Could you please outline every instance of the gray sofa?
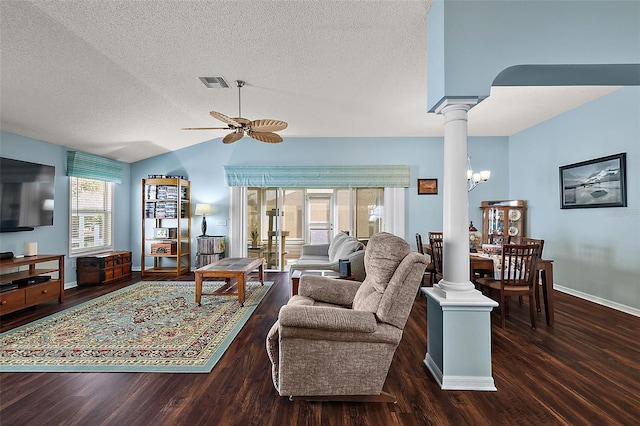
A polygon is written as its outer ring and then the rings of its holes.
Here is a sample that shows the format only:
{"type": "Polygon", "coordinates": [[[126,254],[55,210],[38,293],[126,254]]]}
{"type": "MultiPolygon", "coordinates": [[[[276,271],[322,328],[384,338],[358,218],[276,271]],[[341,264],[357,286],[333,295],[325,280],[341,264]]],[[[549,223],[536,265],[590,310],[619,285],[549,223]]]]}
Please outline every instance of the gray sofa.
{"type": "Polygon", "coordinates": [[[356,239],[341,231],[335,236],[330,244],[303,245],[301,249],[301,256],[295,263],[291,265],[290,272],[292,273],[296,270],[330,270],[339,271],[339,259],[349,259],[351,266],[351,271],[356,281],[363,281],[366,276],[364,266],[364,245],[356,239]]]}

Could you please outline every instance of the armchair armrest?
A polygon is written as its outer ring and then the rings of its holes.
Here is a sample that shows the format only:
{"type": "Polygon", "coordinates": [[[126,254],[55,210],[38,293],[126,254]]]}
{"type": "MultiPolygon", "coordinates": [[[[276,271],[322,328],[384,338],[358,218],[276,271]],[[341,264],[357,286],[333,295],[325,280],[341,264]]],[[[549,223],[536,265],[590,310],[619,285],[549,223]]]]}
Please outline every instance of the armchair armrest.
{"type": "Polygon", "coordinates": [[[308,297],[321,302],[344,306],[352,306],[354,297],[362,283],[357,281],[338,279],[312,275],[303,275],[300,279],[298,291],[299,295],[308,297]]]}
{"type": "Polygon", "coordinates": [[[309,255],[314,256],[328,256],[329,244],[308,244],[302,246],[300,251],[301,256],[309,255]]]}
{"type": "Polygon", "coordinates": [[[285,305],[280,309],[279,316],[279,322],[281,327],[292,327],[351,332],[373,333],[377,327],[377,322],[373,313],[364,311],[354,311],[350,309],[293,305],[285,305]]]}

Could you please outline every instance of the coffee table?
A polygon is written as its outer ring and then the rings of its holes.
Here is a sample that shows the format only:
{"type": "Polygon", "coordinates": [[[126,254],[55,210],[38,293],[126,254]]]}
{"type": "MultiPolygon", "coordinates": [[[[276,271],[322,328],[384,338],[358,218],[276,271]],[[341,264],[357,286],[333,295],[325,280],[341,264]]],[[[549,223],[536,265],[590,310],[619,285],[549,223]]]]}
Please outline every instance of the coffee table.
{"type": "Polygon", "coordinates": [[[291,276],[291,296],[298,294],[299,281],[301,276],[306,275],[313,275],[326,277],[331,278],[353,280],[356,278],[352,275],[345,277],[341,277],[339,272],[332,270],[295,270],[291,276]]]}
{"type": "Polygon", "coordinates": [[[238,300],[241,306],[244,306],[245,297],[246,283],[249,273],[257,269],[261,284],[264,285],[263,276],[263,258],[224,258],[220,260],[199,268],[195,270],[195,288],[196,286],[195,301],[201,306],[201,296],[205,295],[228,296],[238,296],[238,300]],[[203,281],[206,278],[224,278],[226,282],[224,286],[213,293],[202,293],[203,281]],[[237,281],[237,292],[230,292],[234,284],[233,280],[237,281]]]}

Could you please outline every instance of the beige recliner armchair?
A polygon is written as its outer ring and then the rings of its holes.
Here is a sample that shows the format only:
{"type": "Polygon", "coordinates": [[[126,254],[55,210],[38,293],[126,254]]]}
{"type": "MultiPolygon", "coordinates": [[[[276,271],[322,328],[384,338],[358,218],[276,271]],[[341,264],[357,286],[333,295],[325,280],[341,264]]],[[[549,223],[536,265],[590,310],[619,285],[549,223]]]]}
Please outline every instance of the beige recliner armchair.
{"type": "Polygon", "coordinates": [[[391,234],[382,232],[374,235],[366,247],[364,260],[366,277],[362,283],[348,280],[339,280],[310,275],[301,276],[299,293],[280,309],[278,320],[267,335],[267,351],[272,364],[273,383],[280,395],[307,399],[395,401],[395,397],[382,391],[395,350],[399,343],[427,264],[426,256],[413,252],[406,241],[391,234]]]}

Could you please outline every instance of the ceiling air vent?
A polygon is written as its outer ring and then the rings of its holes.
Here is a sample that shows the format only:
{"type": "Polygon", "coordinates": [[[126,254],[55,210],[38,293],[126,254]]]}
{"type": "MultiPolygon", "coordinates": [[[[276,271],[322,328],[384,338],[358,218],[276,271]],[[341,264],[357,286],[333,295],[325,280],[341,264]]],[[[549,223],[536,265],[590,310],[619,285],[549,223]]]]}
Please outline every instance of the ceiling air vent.
{"type": "Polygon", "coordinates": [[[230,86],[224,77],[198,77],[207,88],[230,88],[230,86]]]}

